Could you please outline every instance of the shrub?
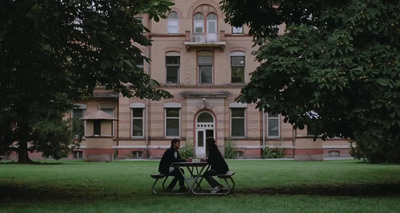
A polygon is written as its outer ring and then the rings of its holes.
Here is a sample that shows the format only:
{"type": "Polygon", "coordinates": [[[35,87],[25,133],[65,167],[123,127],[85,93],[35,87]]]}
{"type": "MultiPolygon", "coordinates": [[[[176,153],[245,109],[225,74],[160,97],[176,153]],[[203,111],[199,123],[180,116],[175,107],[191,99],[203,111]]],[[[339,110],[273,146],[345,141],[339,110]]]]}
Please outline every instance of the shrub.
{"type": "Polygon", "coordinates": [[[180,149],[180,154],[183,159],[192,158],[194,157],[194,148],[193,144],[189,141],[187,141],[180,149]]]}
{"type": "Polygon", "coordinates": [[[230,159],[234,158],[236,157],[236,153],[237,153],[234,149],[235,145],[236,145],[235,143],[230,140],[232,139],[227,139],[229,140],[226,140],[224,144],[225,152],[225,158],[230,159]]]}
{"type": "Polygon", "coordinates": [[[267,146],[264,150],[262,157],[265,158],[280,158],[284,157],[283,153],[284,149],[284,147],[279,144],[280,145],[276,145],[272,148],[268,147],[267,146]]]}

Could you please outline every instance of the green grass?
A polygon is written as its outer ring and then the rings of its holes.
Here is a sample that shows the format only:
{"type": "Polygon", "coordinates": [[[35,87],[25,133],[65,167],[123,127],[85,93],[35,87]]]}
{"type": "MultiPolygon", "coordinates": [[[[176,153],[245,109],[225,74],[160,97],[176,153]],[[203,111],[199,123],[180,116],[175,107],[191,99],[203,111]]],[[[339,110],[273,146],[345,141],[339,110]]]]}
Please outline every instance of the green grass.
{"type": "Polygon", "coordinates": [[[400,212],[400,166],[386,164],[374,165],[355,160],[344,160],[317,162],[300,162],[288,160],[227,160],[231,170],[237,171],[233,177],[237,185],[233,193],[227,196],[163,195],[152,195],[150,189],[153,182],[149,175],[157,172],[158,161],[118,161],[107,163],[102,163],[75,161],[44,161],[40,164],[32,165],[23,165],[0,162],[0,212],[80,212],[85,213],[114,212],[118,213],[127,212],[227,212],[235,213],[240,212],[349,212],[400,212]]]}

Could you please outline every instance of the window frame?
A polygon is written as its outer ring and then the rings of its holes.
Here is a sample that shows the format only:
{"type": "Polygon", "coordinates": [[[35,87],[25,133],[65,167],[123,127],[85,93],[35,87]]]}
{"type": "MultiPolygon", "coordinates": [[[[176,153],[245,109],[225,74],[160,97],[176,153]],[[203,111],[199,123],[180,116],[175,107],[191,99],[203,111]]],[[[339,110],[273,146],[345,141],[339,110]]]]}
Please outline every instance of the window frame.
{"type": "Polygon", "coordinates": [[[230,126],[231,124],[230,132],[230,136],[233,138],[245,138],[246,136],[246,109],[248,108],[244,107],[230,107],[230,126]],[[237,121],[242,121],[243,123],[242,128],[244,129],[240,130],[243,134],[238,135],[234,135],[234,129],[238,127],[238,125],[234,125],[234,121],[236,120],[237,121]],[[243,112],[243,116],[235,116],[234,118],[233,111],[236,110],[240,110],[243,112]]]}
{"type": "MultiPolygon", "coordinates": [[[[110,116],[115,117],[115,105],[112,103],[102,103],[104,104],[100,104],[100,110],[101,110],[105,112],[110,115],[110,116]]],[[[114,135],[114,131],[115,121],[112,122],[111,130],[111,134],[114,135]]]]}
{"type": "Polygon", "coordinates": [[[204,34],[205,30],[204,15],[201,13],[196,13],[195,15],[194,13],[193,20],[193,33],[196,34],[204,34]],[[199,29],[201,28],[201,32],[196,30],[199,29]],[[201,15],[201,19],[200,17],[201,15]]]}
{"type": "Polygon", "coordinates": [[[177,12],[173,11],[171,11],[168,15],[167,17],[168,21],[167,26],[167,30],[168,34],[179,34],[179,14],[177,12]]]}
{"type": "Polygon", "coordinates": [[[244,52],[238,51],[234,51],[236,52],[231,52],[230,57],[231,76],[231,83],[234,84],[244,84],[245,82],[245,77],[246,59],[246,55],[244,52]],[[236,57],[243,57],[243,65],[233,65],[233,58],[236,57]],[[234,82],[234,70],[235,68],[240,69],[241,73],[239,73],[239,77],[238,78],[242,79],[238,82],[234,82]]]}
{"type": "Polygon", "coordinates": [[[244,31],[243,26],[239,27],[232,26],[232,34],[236,35],[240,35],[244,34],[244,31]]]}
{"type": "Polygon", "coordinates": [[[179,138],[181,135],[181,103],[171,102],[169,102],[164,104],[164,134],[165,138],[179,138]],[[170,126],[168,121],[176,121],[178,122],[177,129],[175,130],[177,133],[177,135],[172,135],[167,134],[169,133],[168,129],[170,126]],[[178,110],[178,117],[169,117],[168,114],[168,110],[178,110]]]}
{"type": "Polygon", "coordinates": [[[203,52],[198,52],[197,57],[198,76],[198,84],[205,85],[212,85],[214,80],[214,52],[210,51],[201,51],[203,52]],[[210,73],[210,81],[204,81],[203,76],[207,76],[207,70],[201,68],[205,68],[209,67],[211,68],[210,73]],[[205,57],[203,58],[210,57],[211,59],[211,63],[206,63],[200,62],[200,57],[205,57]]]}
{"type": "Polygon", "coordinates": [[[268,112],[267,115],[267,138],[280,138],[281,134],[280,127],[280,114],[272,115],[271,116],[268,112]],[[273,135],[269,134],[271,133],[270,129],[271,131],[270,125],[270,121],[275,121],[276,119],[277,125],[277,135],[273,135]]]}
{"type": "Polygon", "coordinates": [[[130,134],[132,138],[144,138],[145,136],[145,129],[144,122],[145,118],[144,116],[145,104],[140,102],[130,103],[130,123],[131,127],[130,134]],[[134,135],[134,120],[141,120],[141,135],[134,135]],[[141,117],[137,116],[134,117],[134,110],[141,110],[141,117]]]}
{"type": "MultiPolygon", "coordinates": [[[[165,79],[166,84],[180,84],[180,68],[181,62],[180,64],[181,59],[180,54],[179,52],[167,52],[165,56],[165,61],[166,81],[165,79]],[[169,68],[176,68],[176,77],[175,82],[169,81],[169,68]],[[178,60],[178,64],[168,64],[168,57],[179,57],[178,60]]],[[[170,72],[172,72],[171,70],[170,72]]]]}

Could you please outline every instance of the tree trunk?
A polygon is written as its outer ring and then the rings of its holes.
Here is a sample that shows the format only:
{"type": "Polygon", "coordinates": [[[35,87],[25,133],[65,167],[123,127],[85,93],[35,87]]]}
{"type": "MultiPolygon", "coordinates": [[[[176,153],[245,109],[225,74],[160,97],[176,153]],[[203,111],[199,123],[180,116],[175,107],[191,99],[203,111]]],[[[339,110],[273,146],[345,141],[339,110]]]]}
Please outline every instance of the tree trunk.
{"type": "Polygon", "coordinates": [[[25,164],[31,164],[34,162],[29,158],[28,154],[27,141],[25,140],[23,141],[19,141],[18,152],[18,163],[25,164]]]}
{"type": "Polygon", "coordinates": [[[19,130],[17,131],[18,143],[18,150],[17,148],[18,156],[18,163],[25,164],[31,164],[34,162],[29,158],[28,153],[28,149],[29,131],[29,126],[27,122],[28,121],[20,121],[19,124],[19,130]]]}

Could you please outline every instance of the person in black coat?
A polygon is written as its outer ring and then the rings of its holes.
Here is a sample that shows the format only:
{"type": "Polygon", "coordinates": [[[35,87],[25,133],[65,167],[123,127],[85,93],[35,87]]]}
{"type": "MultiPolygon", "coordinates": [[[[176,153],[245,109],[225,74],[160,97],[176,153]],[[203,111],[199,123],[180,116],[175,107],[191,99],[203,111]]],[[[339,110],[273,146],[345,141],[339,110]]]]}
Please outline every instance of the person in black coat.
{"type": "Polygon", "coordinates": [[[210,193],[215,193],[219,192],[222,188],[220,184],[211,176],[214,176],[220,174],[225,174],[228,170],[229,172],[229,168],[218,148],[215,143],[215,142],[214,138],[207,138],[206,141],[207,146],[208,150],[208,156],[207,163],[211,165],[211,169],[203,174],[204,177],[213,189],[210,193]]]}
{"type": "Polygon", "coordinates": [[[159,172],[165,175],[172,176],[174,176],[174,178],[169,185],[166,190],[168,191],[172,191],[178,181],[180,186],[180,191],[185,191],[186,189],[184,183],[183,170],[181,169],[182,173],[176,168],[172,167],[173,162],[183,162],[187,160],[181,158],[179,151],[180,145],[180,140],[178,139],[172,139],[170,148],[167,149],[164,153],[159,164],[159,172]]]}

